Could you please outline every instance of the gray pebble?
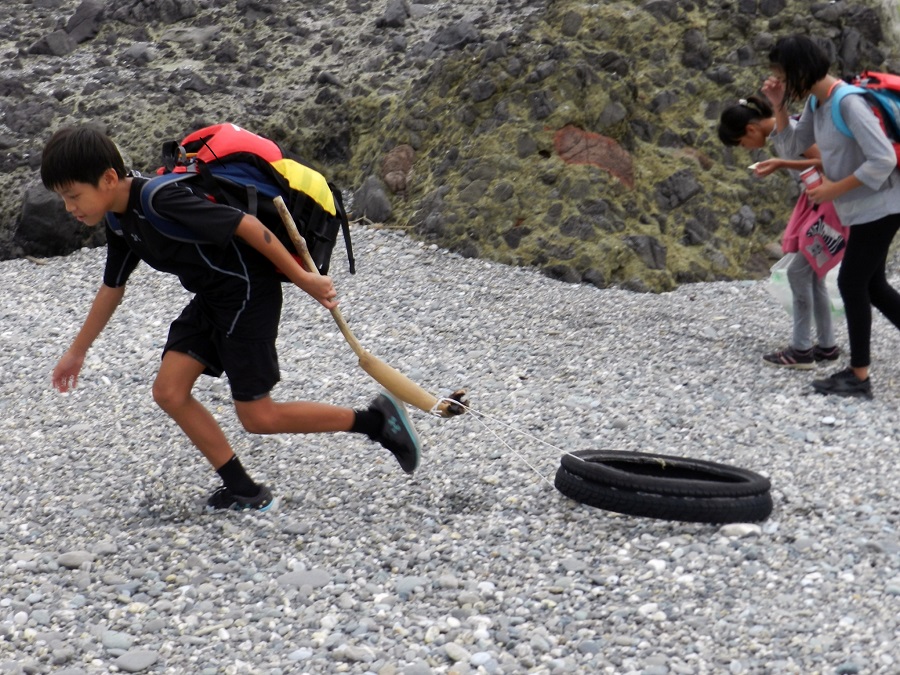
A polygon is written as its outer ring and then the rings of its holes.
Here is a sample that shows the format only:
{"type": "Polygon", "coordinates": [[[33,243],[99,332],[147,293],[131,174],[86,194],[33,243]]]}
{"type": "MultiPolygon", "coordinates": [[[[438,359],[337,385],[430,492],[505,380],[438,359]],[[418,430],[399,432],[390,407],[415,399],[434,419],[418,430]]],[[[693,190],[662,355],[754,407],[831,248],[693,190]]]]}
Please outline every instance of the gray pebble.
{"type": "Polygon", "coordinates": [[[443,646],[444,651],[449,659],[455,662],[468,662],[472,655],[464,648],[456,643],[450,642],[443,646]]]}
{"type": "Polygon", "coordinates": [[[156,663],[159,658],[159,654],[151,650],[142,649],[127,652],[115,659],[114,664],[120,669],[126,672],[133,673],[141,672],[156,663]]]}
{"type": "Polygon", "coordinates": [[[82,550],[80,551],[73,551],[61,554],[57,559],[57,563],[61,566],[70,569],[79,569],[84,563],[93,561],[95,556],[89,551],[82,550]]]}
{"type": "Polygon", "coordinates": [[[130,649],[134,641],[132,637],[123,633],[112,631],[106,631],[102,634],[101,641],[104,647],[109,650],[122,650],[124,651],[130,649]]]}
{"type": "Polygon", "coordinates": [[[297,587],[306,586],[317,588],[324,586],[331,581],[331,576],[327,571],[320,569],[307,570],[288,572],[278,577],[278,583],[284,586],[293,586],[297,587]]]}

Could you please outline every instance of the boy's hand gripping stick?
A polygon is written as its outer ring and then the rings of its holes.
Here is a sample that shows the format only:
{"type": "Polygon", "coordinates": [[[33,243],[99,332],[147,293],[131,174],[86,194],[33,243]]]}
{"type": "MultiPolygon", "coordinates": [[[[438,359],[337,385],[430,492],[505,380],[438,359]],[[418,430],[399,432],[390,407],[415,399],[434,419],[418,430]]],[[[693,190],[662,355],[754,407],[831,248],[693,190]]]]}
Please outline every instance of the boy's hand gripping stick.
{"type": "MultiPolygon", "coordinates": [[[[456,391],[449,397],[440,401],[397,370],[382,361],[363,348],[350,329],[339,310],[336,306],[330,311],[342,334],[357,356],[360,367],[387,390],[401,400],[423,411],[440,415],[442,417],[451,417],[464,413],[467,402],[463,399],[465,390],[456,391]]],[[[274,201],[277,210],[307,270],[315,274],[320,274],[311,257],[305,240],[300,233],[282,198],[278,196],[274,201]]]]}

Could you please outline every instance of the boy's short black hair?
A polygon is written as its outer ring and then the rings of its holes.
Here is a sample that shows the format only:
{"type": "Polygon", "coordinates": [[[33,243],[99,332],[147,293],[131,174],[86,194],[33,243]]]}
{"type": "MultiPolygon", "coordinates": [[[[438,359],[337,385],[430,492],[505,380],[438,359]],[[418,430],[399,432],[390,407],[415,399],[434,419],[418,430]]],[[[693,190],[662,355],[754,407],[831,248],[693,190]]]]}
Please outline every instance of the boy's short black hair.
{"type": "Polygon", "coordinates": [[[770,65],[779,67],[785,75],[785,97],[787,103],[800,101],[809,95],[810,90],[815,83],[827,76],[831,63],[828,51],[818,42],[809,36],[798,34],[779,39],[769,54],[770,65]]]}
{"type": "Polygon", "coordinates": [[[761,96],[752,96],[745,100],[741,100],[737,105],[730,106],[722,112],[718,129],[718,137],[725,146],[737,146],[746,134],[746,126],[772,117],[774,113],[770,103],[761,96]]]}
{"type": "Polygon", "coordinates": [[[87,125],[62,128],[54,133],[43,149],[41,164],[41,178],[45,187],[50,190],[58,189],[75,182],[86,183],[96,186],[105,172],[112,167],[120,178],[127,176],[124,162],[118,148],[108,136],[97,128],[87,125]]]}

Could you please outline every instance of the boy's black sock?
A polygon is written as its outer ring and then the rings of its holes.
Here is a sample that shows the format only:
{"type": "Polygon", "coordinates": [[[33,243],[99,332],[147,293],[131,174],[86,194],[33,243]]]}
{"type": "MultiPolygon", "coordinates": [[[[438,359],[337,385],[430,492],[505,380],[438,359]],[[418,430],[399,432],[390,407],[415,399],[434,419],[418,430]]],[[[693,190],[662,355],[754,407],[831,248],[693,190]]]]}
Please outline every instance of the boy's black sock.
{"type": "Polygon", "coordinates": [[[384,421],[384,417],[382,413],[376,410],[368,409],[355,411],[355,419],[350,431],[356,433],[362,433],[367,435],[370,439],[374,439],[381,431],[384,421]]]}
{"type": "Polygon", "coordinates": [[[225,487],[235,494],[244,497],[251,497],[256,496],[259,492],[259,486],[249,476],[246,472],[237,456],[235,454],[230,460],[217,470],[217,473],[223,481],[225,487]]]}

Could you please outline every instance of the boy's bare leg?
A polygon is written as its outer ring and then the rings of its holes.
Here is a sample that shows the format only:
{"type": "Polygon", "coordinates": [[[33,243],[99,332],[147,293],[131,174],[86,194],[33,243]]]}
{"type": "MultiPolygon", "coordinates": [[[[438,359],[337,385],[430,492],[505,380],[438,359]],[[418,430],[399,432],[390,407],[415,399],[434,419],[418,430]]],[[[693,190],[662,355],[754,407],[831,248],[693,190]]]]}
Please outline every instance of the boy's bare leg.
{"type": "MultiPolygon", "coordinates": [[[[314,402],[294,402],[276,403],[269,395],[254,401],[234,401],[235,409],[242,424],[248,432],[259,434],[340,432],[353,431],[364,433],[394,454],[404,471],[411,474],[419,464],[420,444],[412,424],[408,419],[401,403],[392,403],[385,394],[371,402],[368,410],[358,411],[349,408],[314,402]]],[[[214,417],[192,395],[193,386],[204,371],[204,365],[184,353],[170,351],[165,354],[153,388],[155,402],[175,421],[209,461],[228,487],[237,494],[250,495],[256,484],[247,475],[214,417]]]]}
{"type": "Polygon", "coordinates": [[[264,434],[287,433],[312,433],[350,431],[366,434],[370,439],[379,443],[394,454],[404,471],[411,474],[417,468],[420,458],[420,443],[412,423],[407,416],[402,403],[383,393],[370,403],[367,409],[358,411],[348,408],[313,402],[275,402],[268,396],[252,402],[235,401],[236,412],[245,429],[251,433],[264,434]]]}
{"type": "Polygon", "coordinates": [[[234,401],[235,410],[243,426],[248,432],[259,434],[292,433],[313,433],[349,431],[354,423],[355,413],[352,409],[316,402],[276,402],[268,396],[254,401],[234,401]]]}
{"type": "Polygon", "coordinates": [[[184,353],[168,351],[163,357],[161,366],[153,386],[153,397],[157,404],[174,420],[217,471],[234,456],[233,450],[216,420],[207,409],[194,398],[191,393],[194,385],[205,369],[203,364],[184,353]]]}

